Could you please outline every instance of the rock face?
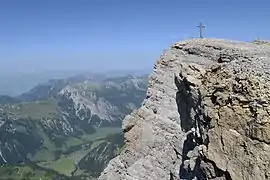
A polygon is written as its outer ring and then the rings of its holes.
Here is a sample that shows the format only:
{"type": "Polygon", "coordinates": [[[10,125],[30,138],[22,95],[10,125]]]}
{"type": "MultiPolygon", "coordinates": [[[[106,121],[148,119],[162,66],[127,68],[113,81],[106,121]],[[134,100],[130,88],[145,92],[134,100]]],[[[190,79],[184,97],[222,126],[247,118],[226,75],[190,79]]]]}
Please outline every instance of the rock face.
{"type": "Polygon", "coordinates": [[[269,91],[270,87],[270,47],[266,45],[213,39],[194,39],[177,43],[165,51],[160,60],[156,63],[154,71],[149,79],[147,97],[140,109],[125,118],[123,125],[125,135],[126,145],[121,154],[112,160],[99,178],[100,180],[139,179],[147,179],[151,180],[162,179],[172,180],[177,179],[243,179],[247,180],[262,179],[270,179],[270,95],[269,91]]]}
{"type": "Polygon", "coordinates": [[[100,83],[91,82],[87,81],[72,84],[65,87],[58,94],[71,101],[76,115],[82,120],[86,119],[90,122],[93,121],[99,125],[104,124],[110,124],[114,123],[121,126],[122,120],[125,116],[127,114],[133,110],[138,108],[143,100],[147,87],[147,76],[134,77],[130,76],[124,76],[126,77],[113,78],[109,78],[100,83]]]}

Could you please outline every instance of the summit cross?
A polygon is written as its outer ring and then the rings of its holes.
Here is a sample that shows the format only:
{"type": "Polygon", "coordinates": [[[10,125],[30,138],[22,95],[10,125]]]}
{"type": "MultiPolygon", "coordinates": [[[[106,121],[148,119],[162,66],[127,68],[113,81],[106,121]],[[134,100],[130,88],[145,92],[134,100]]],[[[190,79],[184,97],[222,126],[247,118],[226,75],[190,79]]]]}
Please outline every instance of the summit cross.
{"type": "Polygon", "coordinates": [[[205,29],[205,27],[201,22],[197,27],[199,28],[200,34],[200,38],[203,38],[202,33],[204,27],[205,29]]]}

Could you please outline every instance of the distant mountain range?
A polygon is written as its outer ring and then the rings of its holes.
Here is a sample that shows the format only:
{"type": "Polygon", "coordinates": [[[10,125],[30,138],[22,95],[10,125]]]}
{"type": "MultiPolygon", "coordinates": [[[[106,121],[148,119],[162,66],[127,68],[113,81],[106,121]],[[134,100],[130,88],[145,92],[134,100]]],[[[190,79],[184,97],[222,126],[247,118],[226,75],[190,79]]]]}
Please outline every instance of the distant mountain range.
{"type": "Polygon", "coordinates": [[[64,79],[52,80],[38,85],[29,91],[18,96],[0,96],[0,164],[2,164],[0,172],[6,175],[6,178],[16,179],[17,175],[14,169],[18,168],[21,169],[22,176],[27,176],[30,180],[38,177],[30,173],[37,171],[41,174],[38,178],[42,177],[46,174],[52,179],[53,176],[80,179],[93,177],[97,177],[109,161],[112,158],[119,152],[124,144],[124,139],[121,130],[122,121],[125,116],[140,106],[146,94],[148,79],[148,75],[138,76],[118,76],[110,78],[103,75],[89,74],[85,74],[64,79]]]}
{"type": "Polygon", "coordinates": [[[93,72],[85,71],[83,72],[79,70],[65,70],[37,72],[26,72],[6,73],[0,72],[0,95],[18,96],[19,95],[23,93],[28,91],[38,84],[42,84],[52,79],[64,79],[76,76],[89,76],[93,75],[96,76],[113,77],[117,77],[130,75],[134,75],[138,76],[148,74],[151,72],[151,69],[143,69],[141,70],[115,70],[100,72],[93,72]]]}

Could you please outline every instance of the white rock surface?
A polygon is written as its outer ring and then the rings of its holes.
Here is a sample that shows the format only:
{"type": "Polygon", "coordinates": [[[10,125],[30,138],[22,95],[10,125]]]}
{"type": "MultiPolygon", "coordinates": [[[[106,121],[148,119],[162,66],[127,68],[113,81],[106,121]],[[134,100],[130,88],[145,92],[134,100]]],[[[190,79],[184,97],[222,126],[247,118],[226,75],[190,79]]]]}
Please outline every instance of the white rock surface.
{"type": "Polygon", "coordinates": [[[148,88],[147,97],[141,108],[125,118],[123,125],[125,133],[126,145],[121,154],[112,160],[99,178],[101,180],[119,180],[124,179],[128,180],[195,179],[240,179],[251,180],[270,179],[270,120],[269,116],[270,110],[269,102],[270,98],[269,84],[270,46],[265,45],[214,39],[193,39],[174,44],[171,48],[167,49],[156,64],[154,72],[150,77],[148,88]]]}

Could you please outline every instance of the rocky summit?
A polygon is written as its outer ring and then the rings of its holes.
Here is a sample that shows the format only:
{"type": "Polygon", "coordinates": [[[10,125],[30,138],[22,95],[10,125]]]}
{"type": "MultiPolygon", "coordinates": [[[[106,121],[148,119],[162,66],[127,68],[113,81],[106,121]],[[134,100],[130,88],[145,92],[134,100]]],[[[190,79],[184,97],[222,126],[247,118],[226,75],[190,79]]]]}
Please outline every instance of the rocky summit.
{"type": "Polygon", "coordinates": [[[113,159],[98,179],[118,180],[123,179],[128,180],[145,179],[152,180],[165,179],[169,180],[190,179],[210,179],[257,180],[270,179],[270,93],[270,46],[265,43],[252,43],[213,39],[193,39],[180,42],[167,49],[156,64],[153,72],[149,79],[147,97],[140,108],[124,118],[123,126],[126,145],[120,155],[113,159]]]}

